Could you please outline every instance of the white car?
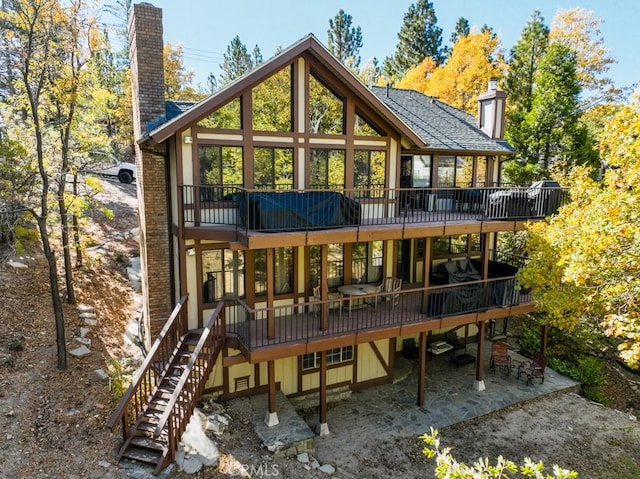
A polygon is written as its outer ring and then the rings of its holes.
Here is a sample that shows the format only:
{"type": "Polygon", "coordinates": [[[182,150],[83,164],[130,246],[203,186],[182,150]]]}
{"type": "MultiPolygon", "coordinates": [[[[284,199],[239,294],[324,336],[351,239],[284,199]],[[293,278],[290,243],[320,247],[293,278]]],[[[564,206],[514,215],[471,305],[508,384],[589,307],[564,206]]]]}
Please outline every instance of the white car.
{"type": "Polygon", "coordinates": [[[92,154],[92,161],[87,170],[90,173],[103,176],[117,177],[121,183],[131,183],[135,178],[135,173],[136,169],[135,164],[121,161],[114,157],[105,155],[92,154]]]}

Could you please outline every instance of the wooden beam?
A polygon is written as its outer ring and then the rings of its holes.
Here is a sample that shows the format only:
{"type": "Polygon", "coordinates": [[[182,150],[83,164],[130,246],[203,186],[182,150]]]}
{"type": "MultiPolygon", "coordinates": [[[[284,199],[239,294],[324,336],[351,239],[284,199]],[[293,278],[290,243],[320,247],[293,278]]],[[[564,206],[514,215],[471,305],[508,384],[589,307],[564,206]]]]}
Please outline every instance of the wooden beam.
{"type": "Polygon", "coordinates": [[[327,355],[325,350],[320,353],[320,370],[319,374],[320,378],[319,405],[319,423],[322,428],[322,425],[327,423],[327,380],[326,376],[327,372],[327,355]]]}
{"type": "Polygon", "coordinates": [[[546,355],[547,344],[548,336],[548,325],[544,323],[541,327],[541,353],[546,355]]]}
{"type": "Polygon", "coordinates": [[[271,415],[276,412],[276,395],[275,372],[275,361],[268,361],[268,411],[271,415]]]}
{"type": "Polygon", "coordinates": [[[428,335],[424,331],[420,333],[419,340],[419,362],[418,381],[417,404],[420,408],[424,406],[426,366],[427,359],[426,358],[426,337],[428,335]]]}
{"type": "Polygon", "coordinates": [[[485,330],[486,321],[480,321],[479,325],[477,350],[476,371],[476,381],[482,381],[484,374],[483,360],[484,354],[485,330]]]}
{"type": "Polygon", "coordinates": [[[268,309],[267,318],[267,335],[268,339],[275,339],[275,314],[273,309],[274,301],[274,292],[275,286],[273,280],[275,276],[275,267],[274,263],[275,251],[272,247],[266,250],[266,266],[267,288],[267,305],[268,309]]]}

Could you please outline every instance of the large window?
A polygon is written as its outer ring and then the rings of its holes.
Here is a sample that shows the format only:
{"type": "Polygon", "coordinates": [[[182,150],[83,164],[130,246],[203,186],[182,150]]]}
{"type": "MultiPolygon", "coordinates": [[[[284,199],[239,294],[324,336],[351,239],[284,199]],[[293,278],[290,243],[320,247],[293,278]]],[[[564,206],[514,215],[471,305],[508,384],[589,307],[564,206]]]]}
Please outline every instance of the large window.
{"type": "Polygon", "coordinates": [[[201,145],[198,149],[200,192],[200,197],[201,201],[221,201],[234,195],[236,188],[243,186],[243,155],[241,147],[231,146],[209,145],[201,145]]]}
{"type": "Polygon", "coordinates": [[[309,128],[311,133],[315,133],[335,135],[340,135],[344,133],[344,102],[340,97],[328,88],[312,74],[309,79],[309,128]]]}
{"type": "Polygon", "coordinates": [[[293,150],[289,148],[274,148],[256,147],[254,150],[254,188],[277,189],[289,189],[293,187],[293,150]]]}
{"type": "Polygon", "coordinates": [[[473,253],[481,252],[481,240],[479,234],[462,235],[457,235],[438,237],[434,242],[434,255],[438,256],[451,255],[467,255],[473,253]]]}
{"type": "Polygon", "coordinates": [[[382,282],[383,251],[383,241],[373,241],[366,243],[354,243],[352,247],[352,283],[365,283],[382,282]]]}
{"type": "Polygon", "coordinates": [[[242,147],[230,146],[208,145],[201,145],[199,148],[199,156],[200,184],[207,185],[243,186],[243,170],[242,147]]]}
{"type": "Polygon", "coordinates": [[[292,99],[291,76],[291,66],[287,66],[267,79],[265,81],[253,88],[252,102],[253,124],[253,130],[260,131],[288,132],[292,131],[292,99]]]}
{"type": "MultiPolygon", "coordinates": [[[[329,365],[352,361],[353,359],[353,346],[347,346],[339,348],[335,348],[327,351],[327,365],[329,365]]],[[[319,352],[312,353],[303,355],[302,360],[302,369],[305,370],[319,368],[320,366],[320,359],[321,353],[319,352]]]]}
{"type": "Polygon", "coordinates": [[[231,296],[244,297],[245,293],[244,279],[245,273],[245,268],[244,255],[242,251],[234,251],[226,249],[219,249],[217,250],[206,250],[202,252],[202,271],[204,280],[203,285],[203,299],[204,303],[208,303],[219,300],[224,296],[231,296]]]}
{"type": "MultiPolygon", "coordinates": [[[[340,286],[344,283],[344,263],[343,244],[328,244],[327,276],[327,283],[329,288],[334,288],[340,286]]],[[[312,288],[321,284],[321,246],[315,245],[309,248],[310,287],[312,288]]]]}
{"type": "MultiPolygon", "coordinates": [[[[287,294],[292,292],[294,277],[294,255],[292,247],[275,248],[274,263],[274,277],[270,279],[273,283],[274,287],[274,294],[287,294]]],[[[265,295],[267,292],[267,284],[270,278],[267,278],[266,255],[266,250],[263,249],[255,251],[255,291],[256,295],[265,295]]]]}
{"type": "Polygon", "coordinates": [[[487,156],[478,156],[476,159],[475,173],[476,171],[474,187],[481,187],[490,186],[486,184],[487,164],[487,156]]]}
{"type": "Polygon", "coordinates": [[[366,189],[369,192],[368,196],[379,196],[383,194],[382,190],[385,184],[386,166],[386,152],[382,151],[372,151],[358,150],[354,152],[354,187],[366,189]]]}
{"type": "Polygon", "coordinates": [[[444,155],[439,157],[438,162],[438,186],[444,188],[458,187],[465,188],[472,186],[472,177],[474,170],[474,156],[456,156],[444,155]]]}
{"type": "Polygon", "coordinates": [[[344,188],[344,184],[345,172],[344,168],[345,160],[345,154],[344,150],[315,149],[311,149],[310,153],[309,170],[309,184],[310,188],[326,189],[339,188],[344,188]]]}

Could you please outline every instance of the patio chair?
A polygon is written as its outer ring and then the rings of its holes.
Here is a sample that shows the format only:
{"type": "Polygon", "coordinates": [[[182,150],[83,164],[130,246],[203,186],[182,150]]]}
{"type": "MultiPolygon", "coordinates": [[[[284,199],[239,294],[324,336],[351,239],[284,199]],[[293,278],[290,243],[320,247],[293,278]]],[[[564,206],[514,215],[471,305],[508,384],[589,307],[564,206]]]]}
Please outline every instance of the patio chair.
{"type": "Polygon", "coordinates": [[[392,307],[394,308],[399,305],[399,293],[401,289],[402,283],[402,279],[398,278],[386,278],[384,285],[384,293],[390,293],[386,295],[386,300],[392,302],[392,307]]]}
{"type": "MultiPolygon", "coordinates": [[[[343,295],[340,293],[328,293],[328,299],[333,301],[329,302],[328,309],[338,309],[340,317],[342,314],[342,301],[343,295]]],[[[312,302],[319,302],[322,300],[321,295],[321,287],[318,285],[313,288],[312,302]]],[[[317,315],[320,310],[320,305],[314,305],[313,312],[317,315]]]]}
{"type": "Polygon", "coordinates": [[[547,358],[542,352],[536,353],[531,361],[523,361],[518,367],[517,378],[519,379],[521,374],[525,374],[527,377],[527,384],[531,384],[533,378],[539,378],[541,385],[544,381],[544,374],[547,363],[547,358]]]}
{"type": "Polygon", "coordinates": [[[506,343],[502,342],[493,342],[491,349],[490,368],[495,375],[496,367],[504,367],[506,374],[510,375],[512,364],[510,355],[508,353],[508,347],[506,343]]]}

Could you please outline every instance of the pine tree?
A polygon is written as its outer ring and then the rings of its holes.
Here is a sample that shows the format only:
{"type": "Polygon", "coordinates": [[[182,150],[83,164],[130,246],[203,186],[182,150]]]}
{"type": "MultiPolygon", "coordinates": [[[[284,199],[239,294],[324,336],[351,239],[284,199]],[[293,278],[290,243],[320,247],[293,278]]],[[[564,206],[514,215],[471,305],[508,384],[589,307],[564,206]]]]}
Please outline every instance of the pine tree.
{"type": "Polygon", "coordinates": [[[525,116],[522,129],[526,139],[522,146],[522,154],[528,163],[539,163],[545,170],[553,163],[559,161],[575,163],[581,160],[575,153],[584,148],[583,142],[588,141],[579,123],[580,117],[579,97],[581,90],[577,74],[577,60],[575,52],[566,46],[555,42],[547,48],[541,61],[537,73],[531,109],[525,116]]]}
{"type": "Polygon", "coordinates": [[[535,76],[541,59],[548,45],[549,29],[545,24],[539,11],[534,11],[530,20],[525,27],[518,41],[511,51],[508,63],[508,72],[505,82],[505,90],[508,94],[508,109],[506,115],[506,124],[505,137],[517,150],[521,151],[526,140],[526,136],[522,133],[522,124],[526,115],[531,111],[533,100],[533,92],[535,81],[535,76]]]}
{"type": "Polygon", "coordinates": [[[402,77],[411,68],[415,67],[427,57],[431,57],[438,66],[444,59],[442,48],[442,29],[438,26],[433,3],[426,0],[418,0],[417,4],[412,4],[405,15],[401,29],[397,36],[399,40],[394,57],[387,57],[384,62],[383,68],[386,75],[391,78],[402,77]]]}
{"type": "Polygon", "coordinates": [[[363,46],[362,39],[361,27],[352,27],[352,16],[346,13],[341,8],[334,18],[329,20],[328,41],[328,48],[341,62],[349,67],[359,68],[361,59],[358,53],[363,46]]]}
{"type": "Polygon", "coordinates": [[[226,52],[223,56],[223,63],[221,67],[222,72],[219,79],[219,84],[223,86],[231,82],[245,73],[249,71],[262,62],[262,56],[257,45],[254,48],[253,52],[250,54],[247,49],[238,36],[236,35],[228,46],[226,52]]]}

